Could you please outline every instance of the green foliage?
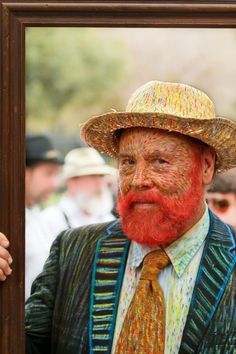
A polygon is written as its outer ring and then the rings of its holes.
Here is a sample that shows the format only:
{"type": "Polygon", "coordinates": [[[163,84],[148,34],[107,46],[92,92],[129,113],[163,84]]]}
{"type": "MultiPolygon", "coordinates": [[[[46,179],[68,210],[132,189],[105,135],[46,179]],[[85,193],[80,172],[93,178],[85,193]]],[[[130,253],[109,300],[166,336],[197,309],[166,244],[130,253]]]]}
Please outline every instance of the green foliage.
{"type": "Polygon", "coordinates": [[[96,31],[96,29],[74,28],[32,28],[27,30],[26,37],[26,79],[27,117],[31,127],[38,126],[46,123],[48,127],[53,127],[61,120],[61,125],[68,124],[68,119],[77,119],[77,122],[85,120],[92,111],[99,110],[95,113],[100,113],[104,107],[108,105],[107,100],[109,99],[113,102],[119,100],[118,91],[128,78],[127,71],[128,58],[127,49],[121,41],[106,34],[109,29],[96,31]],[[81,111],[82,115],[77,113],[81,111]]]}

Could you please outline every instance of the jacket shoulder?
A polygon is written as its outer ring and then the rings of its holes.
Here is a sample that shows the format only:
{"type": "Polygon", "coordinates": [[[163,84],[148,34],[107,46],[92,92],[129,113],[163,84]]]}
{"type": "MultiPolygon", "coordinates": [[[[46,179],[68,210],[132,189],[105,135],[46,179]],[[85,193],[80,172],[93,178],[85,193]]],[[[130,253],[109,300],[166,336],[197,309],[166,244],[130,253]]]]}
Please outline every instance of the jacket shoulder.
{"type": "Polygon", "coordinates": [[[95,224],[85,225],[81,227],[74,228],[70,228],[66,230],[65,230],[59,235],[62,240],[71,242],[71,241],[80,239],[82,237],[89,241],[97,237],[99,238],[105,235],[110,228],[118,222],[118,220],[95,224]]]}
{"type": "Polygon", "coordinates": [[[76,228],[72,228],[61,232],[56,241],[60,244],[59,249],[60,247],[60,254],[66,257],[71,253],[81,252],[85,252],[92,249],[95,249],[98,241],[102,238],[108,235],[110,229],[116,228],[120,228],[120,224],[119,220],[112,221],[103,223],[95,224],[88,225],[76,228]]]}
{"type": "Polygon", "coordinates": [[[209,231],[213,232],[218,234],[224,244],[225,242],[226,246],[229,242],[232,243],[232,242],[235,243],[236,241],[236,232],[234,228],[229,225],[225,223],[217,216],[212,212],[209,209],[210,221],[210,226],[209,231]]]}

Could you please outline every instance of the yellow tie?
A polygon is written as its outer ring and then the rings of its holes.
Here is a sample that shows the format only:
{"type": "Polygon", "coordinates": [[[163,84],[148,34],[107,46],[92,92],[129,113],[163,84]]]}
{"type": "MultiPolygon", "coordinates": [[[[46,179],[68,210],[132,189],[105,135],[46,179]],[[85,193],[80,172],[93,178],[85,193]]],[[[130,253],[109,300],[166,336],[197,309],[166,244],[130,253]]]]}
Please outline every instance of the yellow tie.
{"type": "Polygon", "coordinates": [[[148,254],[144,259],[139,281],[133,298],[127,312],[115,350],[115,354],[129,354],[133,353],[138,354],[164,354],[165,336],[165,305],[163,292],[157,280],[157,276],[164,267],[168,265],[170,261],[168,256],[161,248],[148,254]]]}

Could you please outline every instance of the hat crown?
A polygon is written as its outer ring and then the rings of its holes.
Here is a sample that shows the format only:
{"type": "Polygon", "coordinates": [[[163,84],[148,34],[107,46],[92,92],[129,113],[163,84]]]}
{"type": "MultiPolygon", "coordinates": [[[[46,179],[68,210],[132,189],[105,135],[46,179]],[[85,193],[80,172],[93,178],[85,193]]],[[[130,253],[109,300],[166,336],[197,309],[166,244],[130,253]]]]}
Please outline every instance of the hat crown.
{"type": "Polygon", "coordinates": [[[61,154],[58,150],[56,150],[51,139],[46,135],[40,134],[36,135],[27,135],[26,138],[26,165],[31,165],[38,162],[48,161],[54,162],[59,164],[63,164],[63,160],[61,154]]]}
{"type": "Polygon", "coordinates": [[[85,148],[79,148],[71,150],[66,156],[65,159],[65,165],[69,165],[72,166],[72,165],[78,168],[81,168],[89,166],[98,166],[106,164],[104,160],[101,156],[95,149],[91,148],[83,147],[85,148]]]}
{"type": "Polygon", "coordinates": [[[125,112],[137,112],[142,113],[146,112],[155,113],[162,113],[183,118],[193,118],[202,119],[213,118],[216,116],[213,102],[210,99],[205,93],[191,86],[185,84],[156,81],[150,81],[136,90],[130,98],[125,112]]]}
{"type": "Polygon", "coordinates": [[[88,147],[83,147],[81,148],[77,148],[72,150],[66,155],[65,159],[65,163],[63,169],[63,178],[65,179],[83,176],[94,175],[116,175],[116,169],[106,164],[105,161],[99,153],[99,152],[92,148],[88,147]]]}

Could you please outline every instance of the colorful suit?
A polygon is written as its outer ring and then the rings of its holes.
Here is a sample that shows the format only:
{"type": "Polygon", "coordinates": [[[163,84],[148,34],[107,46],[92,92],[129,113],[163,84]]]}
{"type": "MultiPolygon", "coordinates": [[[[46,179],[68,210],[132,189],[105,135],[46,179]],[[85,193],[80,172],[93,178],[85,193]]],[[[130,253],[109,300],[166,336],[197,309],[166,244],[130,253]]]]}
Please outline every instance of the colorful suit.
{"type": "MultiPolygon", "coordinates": [[[[64,232],[57,238],[51,250],[51,254],[45,265],[43,273],[36,280],[33,287],[33,294],[27,303],[26,312],[27,354],[44,353],[63,354],[110,353],[121,287],[129,246],[129,242],[121,230],[119,221],[109,223],[89,226],[64,232]]],[[[196,282],[179,353],[220,354],[236,354],[236,265],[235,240],[229,227],[220,221],[217,217],[210,213],[210,227],[197,277],[196,282]]]]}

